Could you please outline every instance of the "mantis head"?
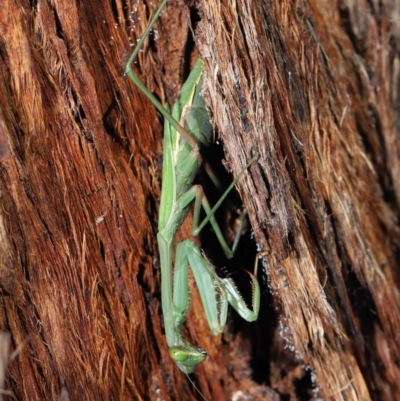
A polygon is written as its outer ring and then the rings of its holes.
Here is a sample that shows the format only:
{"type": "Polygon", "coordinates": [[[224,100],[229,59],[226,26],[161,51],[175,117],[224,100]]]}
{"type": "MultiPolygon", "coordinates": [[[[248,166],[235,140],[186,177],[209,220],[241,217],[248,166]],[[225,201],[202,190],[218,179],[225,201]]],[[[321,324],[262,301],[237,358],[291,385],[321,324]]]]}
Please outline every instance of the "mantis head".
{"type": "Polygon", "coordinates": [[[176,346],[169,348],[169,353],[171,357],[183,373],[188,374],[193,373],[197,365],[203,361],[204,361],[207,356],[207,351],[203,348],[186,345],[182,345],[180,346],[176,346]]]}

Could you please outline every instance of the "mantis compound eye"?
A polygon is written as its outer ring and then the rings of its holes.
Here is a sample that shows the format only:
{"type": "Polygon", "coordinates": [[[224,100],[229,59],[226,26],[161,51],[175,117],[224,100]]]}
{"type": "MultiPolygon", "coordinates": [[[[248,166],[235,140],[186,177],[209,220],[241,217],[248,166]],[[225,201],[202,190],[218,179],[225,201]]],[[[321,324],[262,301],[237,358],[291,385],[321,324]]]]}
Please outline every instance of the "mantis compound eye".
{"type": "Polygon", "coordinates": [[[170,356],[177,364],[180,370],[185,373],[188,374],[193,372],[198,364],[205,360],[207,356],[207,352],[204,348],[189,346],[177,346],[169,348],[169,352],[170,356]]]}
{"type": "Polygon", "coordinates": [[[185,362],[187,361],[200,360],[196,363],[199,363],[204,360],[207,356],[207,351],[204,349],[199,347],[183,346],[177,346],[169,348],[169,353],[172,359],[177,362],[185,362]]]}

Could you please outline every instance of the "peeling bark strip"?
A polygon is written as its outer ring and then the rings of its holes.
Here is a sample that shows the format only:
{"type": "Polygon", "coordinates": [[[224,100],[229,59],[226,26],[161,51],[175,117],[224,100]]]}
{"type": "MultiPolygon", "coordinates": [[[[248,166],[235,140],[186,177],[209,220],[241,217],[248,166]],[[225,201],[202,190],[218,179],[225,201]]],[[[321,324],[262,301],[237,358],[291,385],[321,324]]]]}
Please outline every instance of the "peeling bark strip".
{"type": "Polygon", "coordinates": [[[388,400],[400,398],[399,341],[400,330],[398,256],[400,240],[398,222],[400,191],[399,115],[393,108],[399,104],[399,40],[397,27],[391,23],[399,18],[399,9],[394,9],[394,3],[384,6],[362,1],[337,3],[310,1],[305,4],[283,1],[258,2],[221,0],[221,2],[199,2],[201,21],[197,31],[197,45],[206,68],[205,96],[222,139],[233,171],[238,172],[255,144],[261,155],[258,166],[251,167],[252,178],[240,183],[257,241],[262,249],[271,249],[271,255],[266,260],[271,289],[281,314],[279,323],[286,344],[313,373],[317,395],[326,399],[365,400],[388,400]]]}
{"type": "MultiPolygon", "coordinates": [[[[399,400],[399,315],[398,275],[400,174],[398,119],[399,55],[398,9],[387,3],[357,1],[319,2],[199,0],[200,19],[196,31],[196,45],[206,65],[205,93],[215,123],[224,142],[231,169],[238,173],[256,145],[261,160],[239,184],[260,248],[271,251],[266,268],[279,323],[268,313],[265,301],[259,323],[242,330],[235,323],[220,337],[211,336],[196,290],[192,291],[192,307],[185,336],[209,350],[209,357],[192,378],[208,400],[243,399],[308,399],[313,393],[328,400],[399,400]],[[256,328],[257,337],[248,328],[256,328]]],[[[169,359],[161,321],[158,260],[155,238],[158,206],[162,128],[156,111],[123,76],[124,61],[155,9],[153,2],[48,0],[4,0],[0,14],[0,275],[1,298],[0,329],[11,333],[11,349],[21,348],[17,358],[8,364],[5,387],[19,400],[54,400],[69,395],[71,400],[195,400],[200,396],[169,359]]],[[[195,55],[188,27],[189,10],[179,1],[171,0],[151,42],[138,61],[137,69],[150,89],[163,101],[172,103],[195,55]]],[[[190,231],[190,222],[181,235],[185,239],[190,231]]]]}

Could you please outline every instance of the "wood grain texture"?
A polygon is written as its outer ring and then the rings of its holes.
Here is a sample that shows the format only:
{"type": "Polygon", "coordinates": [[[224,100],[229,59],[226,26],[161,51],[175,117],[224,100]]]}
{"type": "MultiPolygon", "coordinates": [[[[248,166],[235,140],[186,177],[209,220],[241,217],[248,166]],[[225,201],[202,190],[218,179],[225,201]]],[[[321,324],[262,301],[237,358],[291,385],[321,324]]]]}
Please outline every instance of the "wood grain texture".
{"type": "MultiPolygon", "coordinates": [[[[210,334],[196,289],[191,291],[192,309],[183,335],[209,351],[209,356],[192,377],[207,400],[306,400],[316,398],[335,400],[392,400],[400,397],[399,346],[399,170],[399,14],[395,2],[336,1],[200,1],[187,4],[171,0],[153,36],[135,66],[146,84],[163,102],[173,102],[198,53],[205,62],[204,93],[212,118],[224,146],[227,168],[237,174],[256,148],[261,156],[238,186],[260,249],[269,252],[259,277],[264,291],[259,322],[249,326],[231,316],[223,337],[210,334]],[[197,51],[190,38],[189,14],[192,18],[197,51]]],[[[162,122],[153,107],[123,75],[125,61],[156,7],[151,2],[97,1],[42,1],[4,0],[0,14],[0,127],[0,330],[11,334],[11,348],[21,347],[18,356],[7,365],[6,386],[18,399],[56,399],[67,390],[71,400],[196,400],[199,395],[169,359],[163,331],[160,303],[159,261],[155,237],[160,190],[162,139],[162,122]]],[[[188,220],[178,238],[187,238],[191,230],[188,220]]]]}
{"type": "MultiPolygon", "coordinates": [[[[147,25],[146,5],[130,6],[121,2],[72,2],[68,0],[54,3],[40,1],[36,3],[6,1],[0,22],[2,41],[1,93],[2,147],[1,182],[2,204],[2,256],[9,280],[1,282],[6,295],[2,297],[1,329],[11,332],[14,347],[27,341],[15,362],[9,365],[8,385],[18,399],[56,399],[64,385],[72,399],[90,400],[178,398],[178,389],[189,386],[177,371],[172,386],[167,379],[173,368],[168,356],[160,320],[158,260],[155,238],[160,169],[158,157],[162,147],[161,124],[154,109],[123,75],[123,65],[131,49],[130,44],[147,25]]],[[[157,91],[161,83],[161,75],[154,60],[148,57],[140,65],[155,81],[151,87],[157,91]]]]}
{"type": "Polygon", "coordinates": [[[312,371],[315,395],[324,399],[367,400],[388,400],[399,397],[399,310],[398,273],[399,229],[398,224],[399,170],[398,91],[398,28],[394,22],[400,16],[394,2],[381,4],[358,1],[292,3],[288,1],[255,3],[245,0],[234,2],[221,0],[221,2],[200,2],[201,16],[197,44],[207,70],[205,96],[213,115],[213,120],[221,135],[232,170],[237,173],[249,157],[252,147],[256,146],[260,154],[259,164],[251,166],[251,178],[239,182],[259,247],[272,253],[266,260],[269,286],[280,315],[277,329],[295,358],[312,371]]]}

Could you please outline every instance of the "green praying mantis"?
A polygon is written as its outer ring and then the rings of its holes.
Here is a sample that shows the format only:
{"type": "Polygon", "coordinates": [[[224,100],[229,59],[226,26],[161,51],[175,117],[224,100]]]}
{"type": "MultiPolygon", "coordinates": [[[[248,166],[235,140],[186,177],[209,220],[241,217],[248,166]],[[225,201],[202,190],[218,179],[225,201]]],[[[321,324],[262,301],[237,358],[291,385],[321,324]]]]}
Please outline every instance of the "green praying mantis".
{"type": "Polygon", "coordinates": [[[177,245],[173,263],[174,244],[177,231],[187,217],[190,205],[195,200],[192,231],[193,235],[197,235],[209,221],[227,258],[232,258],[238,241],[238,234],[231,251],[224,238],[214,214],[240,177],[256,158],[252,158],[228,188],[213,208],[210,207],[201,186],[192,184],[201,164],[200,147],[208,145],[212,138],[212,130],[204,100],[201,95],[203,62],[198,60],[183,86],[179,97],[173,107],[171,115],[168,107],[164,107],[145,86],[132,69],[132,64],[144,42],[164,8],[168,0],[163,0],[151,21],[127,62],[125,70],[127,75],[165,118],[164,130],[162,186],[157,237],[160,255],[162,308],[166,337],[169,348],[169,354],[181,371],[187,374],[192,373],[198,364],[206,358],[207,350],[187,343],[181,333],[181,327],[186,318],[190,302],[188,283],[188,267],[192,269],[210,329],[215,334],[221,334],[226,323],[228,303],[234,307],[241,317],[250,322],[257,320],[260,300],[260,289],[256,277],[250,274],[252,289],[251,310],[247,305],[231,279],[218,277],[213,266],[203,255],[196,243],[191,240],[184,240],[177,245]],[[206,217],[199,225],[201,208],[205,209],[206,217]]]}

